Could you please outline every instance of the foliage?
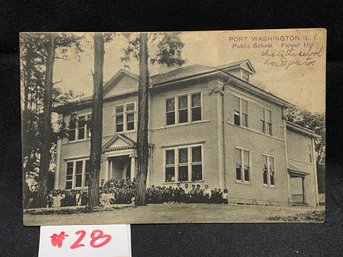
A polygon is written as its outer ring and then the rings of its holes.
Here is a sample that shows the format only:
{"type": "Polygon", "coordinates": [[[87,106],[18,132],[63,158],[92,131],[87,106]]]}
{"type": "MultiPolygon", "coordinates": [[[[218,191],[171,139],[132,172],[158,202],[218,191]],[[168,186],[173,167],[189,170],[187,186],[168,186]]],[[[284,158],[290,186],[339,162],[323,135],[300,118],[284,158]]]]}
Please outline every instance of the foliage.
{"type": "MultiPolygon", "coordinates": [[[[44,96],[46,64],[47,53],[49,44],[49,33],[20,33],[20,54],[22,101],[22,127],[23,149],[23,171],[24,179],[28,174],[36,180],[39,174],[40,158],[40,152],[41,144],[44,139],[42,137],[42,129],[43,127],[42,120],[44,109],[44,96]]],[[[80,40],[83,36],[70,33],[55,33],[56,52],[55,59],[62,59],[66,60],[71,55],[79,61],[79,54],[83,51],[80,40]]],[[[64,92],[59,88],[55,86],[58,82],[55,82],[52,93],[52,101],[53,107],[82,97],[76,94],[71,90],[64,92]]],[[[57,138],[65,136],[65,124],[53,118],[52,131],[52,138],[51,153],[52,165],[50,165],[51,170],[54,166],[55,154],[57,138]]]]}
{"type": "Polygon", "coordinates": [[[306,110],[297,107],[295,108],[289,108],[286,114],[286,119],[291,122],[313,131],[321,137],[315,139],[315,149],[317,156],[317,164],[325,165],[325,149],[326,145],[325,141],[326,137],[325,132],[325,118],[324,114],[320,113],[312,113],[306,110]]]}
{"type": "MultiPolygon", "coordinates": [[[[186,60],[182,58],[182,51],[184,44],[180,38],[180,32],[156,32],[152,33],[148,33],[148,53],[149,63],[152,64],[167,65],[167,67],[177,66],[181,66],[186,63],[186,60]]],[[[126,39],[128,43],[126,47],[122,49],[123,55],[121,58],[122,62],[126,63],[125,67],[130,68],[127,64],[133,58],[137,60],[139,59],[139,50],[140,46],[139,37],[139,33],[122,33],[122,37],[126,39]]]]}

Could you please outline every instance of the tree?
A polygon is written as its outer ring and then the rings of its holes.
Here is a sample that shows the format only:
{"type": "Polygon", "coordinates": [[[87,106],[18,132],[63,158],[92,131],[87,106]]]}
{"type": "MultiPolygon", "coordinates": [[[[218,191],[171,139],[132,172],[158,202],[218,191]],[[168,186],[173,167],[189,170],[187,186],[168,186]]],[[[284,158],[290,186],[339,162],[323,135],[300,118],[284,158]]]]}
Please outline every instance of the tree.
{"type": "Polygon", "coordinates": [[[93,93],[92,116],[91,139],[90,162],[90,171],[88,192],[89,202],[89,208],[92,209],[99,205],[99,184],[101,163],[102,141],[103,100],[103,76],[104,54],[104,38],[102,33],[94,33],[94,63],[93,86],[93,93]]]}
{"type": "Polygon", "coordinates": [[[139,54],[139,79],[138,102],[138,121],[137,144],[137,161],[138,173],[136,177],[137,181],[136,205],[145,205],[145,200],[146,180],[148,172],[148,155],[149,151],[148,146],[148,97],[149,82],[148,63],[148,58],[147,33],[140,33],[139,38],[140,45],[139,54]]]}
{"type": "Polygon", "coordinates": [[[53,68],[55,56],[55,33],[49,34],[46,62],[45,82],[44,95],[44,110],[42,120],[43,126],[41,147],[40,154],[40,174],[38,182],[37,207],[46,207],[47,186],[48,172],[50,163],[51,133],[52,135],[51,122],[52,96],[53,80],[53,68]]]}
{"type": "Polygon", "coordinates": [[[54,62],[56,58],[65,59],[70,48],[75,50],[76,55],[82,51],[79,41],[82,37],[68,33],[21,33],[20,37],[21,57],[21,80],[23,87],[23,94],[24,98],[23,102],[22,125],[23,149],[23,182],[27,173],[38,167],[39,167],[38,179],[39,183],[37,198],[37,207],[45,207],[47,191],[47,181],[50,164],[53,133],[51,121],[51,112],[54,101],[53,97],[56,91],[54,91],[53,72],[54,62]]]}
{"type": "Polygon", "coordinates": [[[185,63],[181,56],[181,52],[184,45],[179,37],[180,33],[139,33],[139,37],[134,33],[125,33],[124,35],[129,41],[128,45],[124,50],[124,56],[121,61],[126,62],[130,60],[130,55],[139,60],[139,77],[138,100],[138,122],[137,145],[137,163],[138,171],[136,177],[136,205],[138,206],[147,204],[145,195],[146,191],[146,182],[148,171],[148,156],[149,152],[148,137],[148,116],[149,74],[149,67],[148,69],[149,57],[151,64],[157,63],[161,65],[165,64],[169,67],[176,65],[180,66],[185,63]],[[148,45],[150,45],[152,49],[148,50],[148,45]]]}

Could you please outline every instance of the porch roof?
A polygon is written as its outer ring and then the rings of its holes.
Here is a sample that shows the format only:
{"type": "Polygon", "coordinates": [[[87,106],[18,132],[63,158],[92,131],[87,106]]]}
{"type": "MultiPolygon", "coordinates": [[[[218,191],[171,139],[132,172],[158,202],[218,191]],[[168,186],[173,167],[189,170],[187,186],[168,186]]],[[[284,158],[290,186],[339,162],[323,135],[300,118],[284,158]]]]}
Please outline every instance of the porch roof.
{"type": "MultiPolygon", "coordinates": [[[[102,151],[103,153],[111,151],[116,151],[132,149],[136,149],[137,143],[132,139],[125,135],[126,134],[117,133],[106,142],[103,146],[102,151]]],[[[154,145],[153,144],[149,144],[149,149],[153,148],[154,145]]]]}
{"type": "Polygon", "coordinates": [[[291,175],[299,177],[303,177],[309,174],[309,173],[302,170],[302,168],[301,168],[296,165],[292,164],[293,163],[288,162],[288,173],[291,175]]]}
{"type": "Polygon", "coordinates": [[[135,149],[136,147],[136,142],[130,138],[123,134],[119,134],[117,133],[106,143],[104,145],[102,149],[103,152],[113,151],[131,149],[135,149]]]}

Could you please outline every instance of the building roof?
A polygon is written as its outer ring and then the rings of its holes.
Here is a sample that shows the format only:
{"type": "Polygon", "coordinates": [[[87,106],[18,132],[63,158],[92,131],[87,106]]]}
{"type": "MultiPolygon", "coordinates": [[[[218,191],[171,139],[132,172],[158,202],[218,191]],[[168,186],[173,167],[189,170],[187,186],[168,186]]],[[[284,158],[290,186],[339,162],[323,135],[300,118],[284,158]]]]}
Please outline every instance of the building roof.
{"type": "Polygon", "coordinates": [[[287,129],[300,133],[306,135],[310,137],[316,138],[320,138],[320,135],[318,135],[313,131],[307,128],[301,126],[297,124],[287,121],[286,123],[287,129]]]}
{"type": "MultiPolygon", "coordinates": [[[[153,88],[180,81],[187,79],[197,78],[201,76],[208,76],[220,73],[225,76],[231,78],[234,83],[239,86],[243,88],[250,89],[253,93],[266,97],[272,98],[272,102],[273,101],[283,106],[289,107],[293,105],[290,103],[276,96],[271,93],[260,88],[237,77],[229,73],[229,70],[241,67],[246,64],[248,65],[250,73],[251,74],[255,73],[255,70],[251,63],[248,59],[247,59],[227,64],[213,67],[197,64],[187,66],[178,68],[171,71],[151,76],[151,80],[150,87],[153,88]]],[[[109,81],[105,83],[104,88],[104,99],[109,98],[105,96],[114,86],[116,82],[122,78],[122,76],[130,76],[138,81],[139,76],[133,73],[123,69],[120,69],[109,81]]],[[[63,106],[82,105],[87,103],[89,104],[92,100],[92,96],[88,96],[90,97],[85,97],[77,101],[66,104],[63,106]]],[[[54,108],[58,113],[59,110],[65,108],[62,106],[54,108]]]]}
{"type": "Polygon", "coordinates": [[[310,173],[306,172],[301,168],[294,164],[289,160],[287,164],[288,171],[291,175],[296,176],[303,177],[309,174],[310,173]]]}
{"type": "Polygon", "coordinates": [[[217,69],[206,66],[198,64],[194,64],[194,65],[187,66],[178,68],[174,70],[164,73],[151,76],[152,83],[152,87],[156,86],[158,84],[184,78],[191,76],[199,75],[205,73],[213,71],[217,71],[215,70],[217,69]]]}

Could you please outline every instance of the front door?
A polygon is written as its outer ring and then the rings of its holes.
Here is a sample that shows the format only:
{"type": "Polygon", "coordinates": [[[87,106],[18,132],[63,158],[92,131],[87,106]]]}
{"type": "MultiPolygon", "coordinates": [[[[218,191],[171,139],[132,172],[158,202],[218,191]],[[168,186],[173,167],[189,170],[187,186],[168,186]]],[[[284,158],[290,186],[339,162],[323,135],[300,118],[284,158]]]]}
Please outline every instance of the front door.
{"type": "Polygon", "coordinates": [[[291,174],[290,179],[290,189],[292,198],[292,202],[295,204],[301,204],[305,203],[304,190],[304,177],[298,176],[292,176],[291,174]]]}
{"type": "Polygon", "coordinates": [[[129,156],[130,155],[122,155],[124,156],[111,157],[109,161],[110,161],[110,170],[111,178],[114,179],[125,179],[129,178],[130,179],[131,164],[131,160],[129,156]]]}

